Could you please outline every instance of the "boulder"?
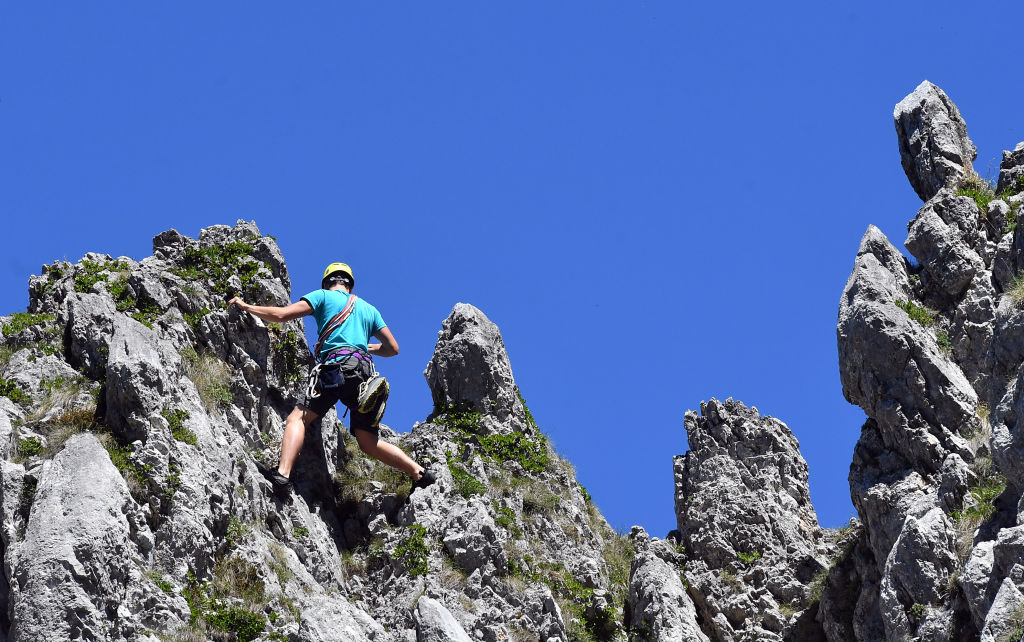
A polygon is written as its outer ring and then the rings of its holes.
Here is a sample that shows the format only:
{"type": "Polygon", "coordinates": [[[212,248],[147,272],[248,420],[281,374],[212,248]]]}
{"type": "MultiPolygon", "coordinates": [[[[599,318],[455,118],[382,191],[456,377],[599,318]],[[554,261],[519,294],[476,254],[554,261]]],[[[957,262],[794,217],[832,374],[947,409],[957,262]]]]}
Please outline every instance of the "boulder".
{"type": "Polygon", "coordinates": [[[683,583],[680,567],[665,561],[652,548],[645,532],[638,527],[634,527],[631,539],[638,551],[631,564],[628,596],[627,601],[630,620],[626,623],[629,629],[651,640],[662,642],[708,642],[709,638],[702,632],[697,621],[697,610],[683,583]]]}
{"type": "Polygon", "coordinates": [[[500,422],[512,418],[518,426],[525,426],[525,416],[500,331],[478,308],[459,302],[444,322],[433,355],[424,373],[432,393],[436,409],[467,407],[477,412],[495,416],[500,422]]]}
{"type": "Polygon", "coordinates": [[[971,164],[977,156],[976,148],[968,136],[966,124],[956,106],[940,88],[925,80],[915,90],[896,105],[893,114],[903,168],[912,186],[923,201],[929,200],[941,189],[968,172],[973,172],[971,164]]]}
{"type": "Polygon", "coordinates": [[[24,540],[12,564],[13,611],[16,615],[8,637],[11,642],[32,642],[80,639],[132,640],[139,629],[132,616],[139,609],[141,574],[135,562],[137,551],[131,535],[146,527],[135,519],[135,508],[125,483],[98,440],[90,434],[73,436],[48,466],[38,483],[24,540]]]}
{"type": "Polygon", "coordinates": [[[471,638],[447,608],[440,602],[424,595],[418,601],[415,612],[416,626],[416,642],[473,642],[471,638]]]}

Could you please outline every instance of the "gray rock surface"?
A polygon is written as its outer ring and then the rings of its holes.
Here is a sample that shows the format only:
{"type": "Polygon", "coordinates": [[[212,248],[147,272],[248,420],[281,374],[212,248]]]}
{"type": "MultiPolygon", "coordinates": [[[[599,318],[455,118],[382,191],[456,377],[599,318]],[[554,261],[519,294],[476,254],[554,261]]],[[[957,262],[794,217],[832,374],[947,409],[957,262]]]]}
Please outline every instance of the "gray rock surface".
{"type": "Polygon", "coordinates": [[[912,186],[923,201],[927,201],[952,180],[960,176],[976,158],[977,152],[967,133],[967,127],[956,106],[941,89],[925,80],[909,95],[896,105],[893,116],[896,128],[902,165],[912,186]]]}
{"type": "Polygon", "coordinates": [[[452,407],[467,404],[475,411],[494,416],[501,421],[512,417],[519,426],[524,423],[514,378],[499,330],[481,311],[471,305],[458,303],[443,324],[433,356],[424,373],[438,407],[452,407]]]}
{"type": "Polygon", "coordinates": [[[437,600],[424,596],[419,599],[416,610],[416,642],[471,642],[471,639],[459,623],[447,608],[437,600]]]}
{"type": "Polygon", "coordinates": [[[648,639],[663,642],[688,642],[693,641],[708,642],[708,638],[699,627],[696,608],[683,583],[681,570],[685,562],[682,555],[678,553],[664,540],[652,542],[642,528],[634,527],[630,537],[637,552],[631,566],[628,604],[630,616],[629,629],[648,639]]]}
{"type": "Polygon", "coordinates": [[[139,547],[133,539],[147,538],[145,522],[140,524],[126,485],[97,439],[90,435],[76,435],[69,440],[62,451],[45,467],[39,479],[23,542],[5,560],[5,572],[11,579],[11,612],[14,616],[8,638],[13,642],[80,639],[132,640],[140,630],[136,617],[143,608],[147,592],[133,554],[139,547]]]}
{"type": "Polygon", "coordinates": [[[392,639],[380,624],[375,621],[367,614],[354,606],[344,599],[327,596],[318,596],[303,602],[297,637],[305,642],[373,642],[392,639]]]}
{"type": "Polygon", "coordinates": [[[410,494],[410,480],[361,454],[332,411],[309,429],[293,475],[295,493],[284,499],[274,496],[255,463],[277,459],[284,425],[311,359],[300,322],[271,325],[223,304],[235,292],[256,303],[288,303],[290,279],[280,249],[252,223],[205,228],[195,240],[170,229],[154,238],[154,256],[138,261],[90,253],[77,263],[57,262],[30,279],[29,315],[0,317],[19,329],[0,338],[11,357],[0,365],[0,376],[25,395],[0,398],[0,640],[232,640],[262,629],[259,639],[407,641],[417,639],[523,640],[628,639],[624,620],[632,545],[609,527],[576,480],[572,467],[554,452],[522,402],[498,328],[474,307],[459,303],[445,322],[427,372],[437,404],[429,419],[402,436],[382,426],[381,438],[404,447],[434,470],[438,483],[410,494]]]}
{"type": "Polygon", "coordinates": [[[711,622],[711,638],[784,640],[809,604],[808,585],[814,576],[827,568],[829,551],[810,501],[807,464],[799,453],[797,441],[785,424],[731,399],[723,402],[714,399],[701,405],[701,415],[687,411],[684,421],[691,450],[675,459],[677,522],[687,560],[686,573],[705,622],[711,622]]]}
{"type": "Polygon", "coordinates": [[[975,152],[959,112],[941,90],[926,82],[895,108],[897,135],[903,166],[913,187],[926,202],[909,224],[906,247],[918,262],[911,265],[874,226],[865,234],[839,306],[837,333],[843,394],[867,413],[850,470],[851,495],[864,530],[830,574],[818,616],[829,639],[886,640],[996,640],[1008,634],[1020,602],[1020,518],[1018,508],[1024,483],[1024,443],[1016,427],[1024,403],[1019,394],[1024,362],[1024,317],[1010,289],[1024,263],[1024,249],[1010,222],[1016,217],[1022,145],[1004,155],[997,198],[986,204],[954,193],[962,177],[972,177],[975,152]],[[856,589],[852,611],[841,609],[842,578],[856,589]]]}

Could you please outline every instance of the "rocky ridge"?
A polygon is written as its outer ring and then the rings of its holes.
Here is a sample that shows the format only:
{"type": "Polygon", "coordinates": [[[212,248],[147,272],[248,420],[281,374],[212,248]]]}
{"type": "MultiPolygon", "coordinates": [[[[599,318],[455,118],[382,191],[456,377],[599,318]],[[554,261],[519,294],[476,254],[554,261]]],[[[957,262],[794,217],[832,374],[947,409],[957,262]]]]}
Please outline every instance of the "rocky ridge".
{"type": "Polygon", "coordinates": [[[298,465],[293,498],[276,499],[254,463],[276,459],[287,413],[310,359],[300,323],[268,324],[224,304],[233,292],[265,304],[287,304],[290,295],[287,268],[274,240],[241,220],[235,227],[213,226],[193,240],[172,230],[155,237],[153,256],[140,261],[89,253],[79,263],[54,262],[30,281],[30,311],[0,318],[0,464],[3,576],[0,639],[27,640],[513,640],[624,639],[632,543],[608,527],[567,463],[553,451],[523,402],[497,327],[474,307],[459,303],[444,323],[426,373],[436,404],[429,417],[402,437],[383,427],[382,435],[432,465],[438,483],[409,495],[409,480],[360,453],[333,411],[310,429],[298,465]]]}
{"type": "Polygon", "coordinates": [[[268,324],[224,305],[233,293],[266,304],[286,304],[291,296],[287,267],[275,241],[251,223],[206,228],[196,240],[168,230],[153,239],[153,255],[141,261],[90,253],[74,264],[56,261],[30,280],[28,311],[0,319],[0,640],[224,641],[447,640],[813,641],[1018,640],[1024,636],[1024,468],[1018,418],[1024,358],[1023,243],[1017,236],[1016,215],[1024,194],[1024,142],[1005,154],[995,186],[978,178],[970,165],[977,154],[959,110],[939,88],[927,82],[896,106],[894,116],[902,166],[924,203],[908,227],[906,259],[875,226],[865,233],[840,303],[837,337],[844,395],[867,413],[850,469],[850,490],[859,518],[842,530],[821,529],[809,499],[807,465],[788,426],[736,400],[710,400],[683,418],[690,450],[674,459],[676,530],[659,539],[636,527],[626,536],[610,529],[567,463],[552,450],[519,393],[499,330],[475,307],[458,303],[443,324],[426,375],[435,407],[407,434],[381,433],[438,472],[437,484],[409,495],[409,481],[361,454],[333,411],[311,428],[298,463],[295,495],[276,499],[254,463],[276,459],[284,422],[311,358],[299,323],[268,324]]]}
{"type": "Polygon", "coordinates": [[[914,260],[905,258],[874,225],[866,231],[840,303],[837,333],[843,394],[867,413],[850,470],[851,495],[863,527],[829,576],[819,615],[829,640],[1019,640],[1024,634],[1024,567],[1021,563],[1022,438],[1017,429],[1024,323],[1018,277],[1024,264],[1016,218],[1024,190],[1021,145],[1004,155],[996,185],[978,178],[970,162],[977,156],[959,111],[941,89],[926,81],[896,106],[894,116],[904,171],[924,203],[909,224],[905,246],[914,260]]]}

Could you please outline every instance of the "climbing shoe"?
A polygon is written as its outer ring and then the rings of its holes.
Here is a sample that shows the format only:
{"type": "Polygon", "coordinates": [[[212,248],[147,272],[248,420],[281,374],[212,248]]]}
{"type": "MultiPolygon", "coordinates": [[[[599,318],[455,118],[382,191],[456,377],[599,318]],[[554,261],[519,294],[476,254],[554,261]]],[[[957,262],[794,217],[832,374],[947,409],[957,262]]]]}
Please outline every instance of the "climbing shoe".
{"type": "Polygon", "coordinates": [[[277,470],[257,460],[256,465],[259,471],[271,484],[275,495],[282,497],[288,496],[292,489],[292,483],[290,479],[280,474],[277,470]]]}
{"type": "Polygon", "coordinates": [[[385,410],[386,406],[386,400],[381,400],[375,414],[373,423],[371,425],[375,428],[379,426],[381,420],[385,410]]]}
{"type": "Polygon", "coordinates": [[[425,488],[436,482],[436,478],[430,470],[424,469],[421,475],[420,479],[413,481],[411,493],[417,489],[425,488]]]}
{"type": "Polygon", "coordinates": [[[389,385],[385,377],[377,376],[360,385],[359,394],[357,400],[357,408],[360,413],[367,414],[374,412],[378,413],[377,422],[383,413],[383,406],[389,395],[389,385]]]}

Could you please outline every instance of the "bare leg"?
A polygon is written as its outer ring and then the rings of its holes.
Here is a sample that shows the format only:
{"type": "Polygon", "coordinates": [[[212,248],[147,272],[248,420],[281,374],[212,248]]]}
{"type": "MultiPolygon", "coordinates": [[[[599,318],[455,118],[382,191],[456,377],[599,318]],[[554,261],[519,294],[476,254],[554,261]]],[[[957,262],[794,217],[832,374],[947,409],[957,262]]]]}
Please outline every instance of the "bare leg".
{"type": "Polygon", "coordinates": [[[420,478],[424,469],[410,458],[404,451],[390,443],[380,440],[376,434],[367,430],[355,429],[354,434],[362,452],[394,468],[402,471],[410,475],[414,481],[420,478]]]}
{"type": "Polygon", "coordinates": [[[317,418],[316,414],[303,406],[296,406],[287,418],[282,444],[282,450],[278,470],[280,474],[286,477],[290,477],[291,470],[295,460],[302,447],[306,428],[317,418]]]}

